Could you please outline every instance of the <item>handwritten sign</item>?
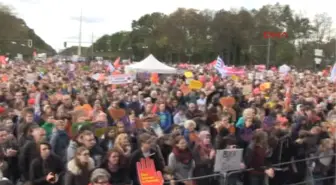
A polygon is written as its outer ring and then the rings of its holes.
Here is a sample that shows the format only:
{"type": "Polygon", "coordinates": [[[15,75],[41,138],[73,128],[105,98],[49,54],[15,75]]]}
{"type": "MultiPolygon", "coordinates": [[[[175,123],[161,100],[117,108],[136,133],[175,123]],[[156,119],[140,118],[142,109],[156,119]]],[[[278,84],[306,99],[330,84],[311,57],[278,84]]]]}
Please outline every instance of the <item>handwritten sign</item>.
{"type": "Polygon", "coordinates": [[[221,150],[217,150],[216,153],[215,163],[214,170],[216,172],[226,173],[228,171],[237,170],[241,169],[240,165],[242,160],[243,153],[243,149],[225,149],[221,150]]]}

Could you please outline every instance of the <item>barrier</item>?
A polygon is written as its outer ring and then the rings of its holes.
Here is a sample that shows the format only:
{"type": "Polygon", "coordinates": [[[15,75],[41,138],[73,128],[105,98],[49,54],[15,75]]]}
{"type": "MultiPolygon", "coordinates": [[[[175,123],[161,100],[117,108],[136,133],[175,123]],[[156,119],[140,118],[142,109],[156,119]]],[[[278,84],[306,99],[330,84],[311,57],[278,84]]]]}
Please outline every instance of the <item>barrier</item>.
{"type": "MultiPolygon", "coordinates": [[[[230,177],[253,170],[252,168],[248,168],[250,169],[245,169],[228,172],[227,174],[223,175],[219,173],[214,173],[214,174],[196,177],[193,177],[188,179],[176,180],[175,183],[189,181],[194,181],[202,179],[211,179],[209,178],[215,179],[218,183],[220,185],[232,185],[228,183],[230,182],[230,177]]],[[[301,182],[289,184],[285,184],[288,185],[314,185],[314,181],[318,181],[335,179],[336,175],[323,177],[314,179],[311,175],[307,175],[308,179],[301,182]]],[[[321,157],[313,157],[297,160],[290,161],[281,163],[278,163],[271,166],[272,167],[278,167],[284,165],[292,164],[293,163],[310,161],[311,160],[324,158],[331,157],[336,157],[336,154],[332,154],[334,155],[330,155],[321,157]]],[[[273,184],[268,184],[267,182],[263,184],[266,185],[271,185],[273,184]]],[[[169,185],[169,182],[164,183],[169,185]]],[[[198,185],[203,185],[201,184],[195,184],[198,185]]],[[[336,180],[333,182],[336,183],[336,180]]]]}

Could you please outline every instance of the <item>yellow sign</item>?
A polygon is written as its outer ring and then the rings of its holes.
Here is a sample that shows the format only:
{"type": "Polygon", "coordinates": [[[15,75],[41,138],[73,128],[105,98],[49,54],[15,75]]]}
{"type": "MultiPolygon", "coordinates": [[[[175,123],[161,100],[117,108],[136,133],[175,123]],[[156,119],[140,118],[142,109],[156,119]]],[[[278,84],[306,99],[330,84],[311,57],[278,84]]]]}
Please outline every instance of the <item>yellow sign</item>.
{"type": "Polygon", "coordinates": [[[239,77],[235,75],[233,75],[231,76],[232,80],[236,81],[239,80],[239,77]]]}
{"type": "Polygon", "coordinates": [[[198,90],[202,88],[203,87],[203,83],[197,80],[191,80],[189,83],[189,89],[194,89],[198,90]]]}
{"type": "Polygon", "coordinates": [[[185,77],[188,78],[192,78],[193,77],[193,73],[190,71],[185,71],[184,74],[185,77]]]}

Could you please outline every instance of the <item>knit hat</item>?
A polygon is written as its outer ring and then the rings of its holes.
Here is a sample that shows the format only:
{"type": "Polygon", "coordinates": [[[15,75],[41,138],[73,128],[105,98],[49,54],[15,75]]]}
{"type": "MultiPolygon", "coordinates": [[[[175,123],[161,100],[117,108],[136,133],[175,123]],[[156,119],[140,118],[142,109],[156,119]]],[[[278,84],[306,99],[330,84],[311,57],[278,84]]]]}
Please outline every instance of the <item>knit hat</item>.
{"type": "Polygon", "coordinates": [[[109,173],[109,172],[102,168],[98,168],[94,170],[91,175],[90,181],[92,182],[96,182],[98,179],[99,178],[104,177],[108,179],[111,177],[109,173]]]}

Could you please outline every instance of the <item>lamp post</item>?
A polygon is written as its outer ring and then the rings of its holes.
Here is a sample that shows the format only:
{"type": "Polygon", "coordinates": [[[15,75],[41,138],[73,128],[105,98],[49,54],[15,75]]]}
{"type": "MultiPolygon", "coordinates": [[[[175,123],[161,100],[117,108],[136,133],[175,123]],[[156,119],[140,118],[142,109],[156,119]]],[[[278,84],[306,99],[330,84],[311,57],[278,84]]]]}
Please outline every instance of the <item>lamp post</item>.
{"type": "Polygon", "coordinates": [[[78,48],[77,55],[80,56],[81,56],[81,48],[82,34],[82,8],[80,12],[79,28],[78,43],[78,48]]]}

